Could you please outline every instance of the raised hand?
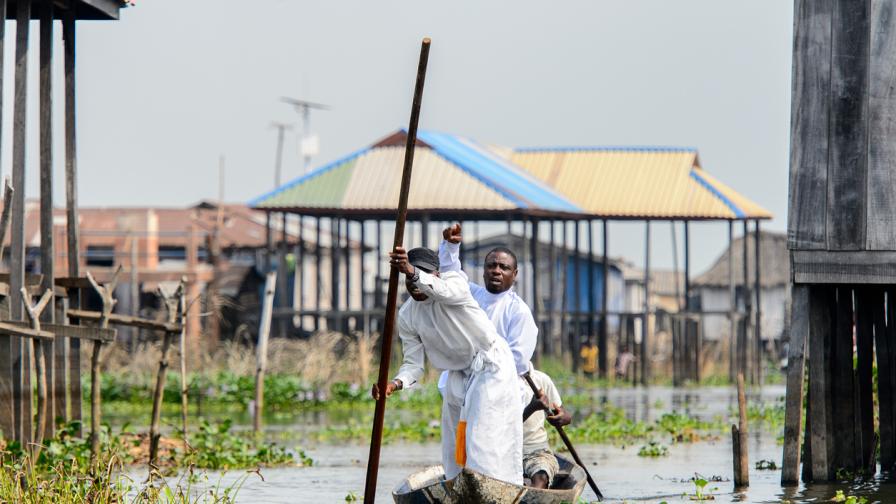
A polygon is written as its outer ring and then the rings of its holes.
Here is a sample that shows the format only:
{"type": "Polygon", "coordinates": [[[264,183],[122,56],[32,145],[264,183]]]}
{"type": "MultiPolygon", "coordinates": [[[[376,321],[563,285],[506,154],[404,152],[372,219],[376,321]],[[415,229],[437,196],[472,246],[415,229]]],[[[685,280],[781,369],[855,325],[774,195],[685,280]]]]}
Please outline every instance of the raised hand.
{"type": "Polygon", "coordinates": [[[414,267],[409,262],[407,252],[403,247],[400,246],[395,248],[393,252],[390,252],[390,264],[397,267],[399,271],[409,276],[413,275],[415,271],[414,267]]]}
{"type": "Polygon", "coordinates": [[[461,228],[461,223],[456,223],[448,227],[443,230],[443,239],[449,242],[454,244],[461,243],[462,239],[461,228]]]}

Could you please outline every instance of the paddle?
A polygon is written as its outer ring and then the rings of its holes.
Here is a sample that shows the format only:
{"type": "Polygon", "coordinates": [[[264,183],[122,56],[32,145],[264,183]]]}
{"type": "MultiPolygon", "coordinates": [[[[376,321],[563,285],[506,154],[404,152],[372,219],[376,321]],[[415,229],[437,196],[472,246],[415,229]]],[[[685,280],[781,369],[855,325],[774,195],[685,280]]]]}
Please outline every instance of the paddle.
{"type": "MultiPolygon", "coordinates": [[[[367,469],[364,498],[364,503],[374,504],[386,400],[386,389],[388,378],[395,321],[399,272],[395,265],[391,265],[382,341],[377,385],[380,392],[376,404],[367,469]]],[[[402,245],[405,222],[406,222],[408,197],[420,109],[430,45],[430,38],[424,38],[422,42],[407,138],[400,192],[398,211],[394,235],[393,250],[402,245]]]]}
{"type": "MultiPolygon", "coordinates": [[[[589,484],[600,502],[603,500],[603,496],[585,465],[578,455],[570,440],[561,426],[554,425],[557,431],[576,463],[584,470],[589,484]]],[[[533,391],[533,392],[537,398],[539,390],[528,372],[522,375],[533,391]]],[[[549,409],[545,408],[553,415],[556,414],[556,410],[549,409]]]]}

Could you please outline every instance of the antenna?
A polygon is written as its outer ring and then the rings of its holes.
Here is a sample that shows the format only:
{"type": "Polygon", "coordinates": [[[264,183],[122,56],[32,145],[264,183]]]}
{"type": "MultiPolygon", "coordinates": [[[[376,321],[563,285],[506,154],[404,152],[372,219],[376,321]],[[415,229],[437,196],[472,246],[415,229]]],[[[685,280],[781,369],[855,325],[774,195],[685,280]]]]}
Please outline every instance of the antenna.
{"type": "Polygon", "coordinates": [[[303,161],[303,174],[307,172],[310,166],[310,161],[313,154],[316,154],[316,145],[312,143],[312,139],[309,137],[310,129],[310,110],[314,109],[319,110],[331,110],[331,108],[327,105],[289,97],[281,97],[282,102],[292,105],[295,109],[302,117],[303,127],[302,127],[301,150],[303,161]]]}

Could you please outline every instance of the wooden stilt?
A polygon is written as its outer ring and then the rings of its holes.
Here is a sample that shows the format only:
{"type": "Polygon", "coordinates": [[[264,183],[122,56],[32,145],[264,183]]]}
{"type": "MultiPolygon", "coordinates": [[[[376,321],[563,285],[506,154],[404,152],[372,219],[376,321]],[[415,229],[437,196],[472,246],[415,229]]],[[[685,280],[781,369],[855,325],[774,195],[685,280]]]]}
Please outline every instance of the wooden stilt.
{"type": "Polygon", "coordinates": [[[831,382],[829,373],[830,353],[829,348],[832,324],[831,316],[834,301],[833,288],[826,286],[814,286],[810,289],[809,318],[809,335],[810,339],[809,350],[810,361],[809,372],[810,376],[809,387],[811,392],[812,414],[807,419],[811,424],[811,443],[812,457],[811,461],[813,481],[827,481],[832,475],[831,454],[832,440],[829,436],[831,432],[831,382]]]}
{"type": "MultiPolygon", "coordinates": [[[[800,435],[803,425],[803,388],[805,364],[805,353],[809,335],[809,287],[805,285],[794,285],[792,293],[792,306],[790,314],[790,344],[787,355],[787,388],[784,413],[784,451],[782,459],[781,478],[781,485],[796,485],[799,481],[800,455],[801,440],[800,435]]],[[[809,422],[806,426],[806,439],[809,439],[809,422]]],[[[807,456],[806,460],[812,460],[807,456]]],[[[803,467],[809,467],[808,463],[803,467]]]]}
{"type": "MultiPolygon", "coordinates": [[[[72,5],[63,14],[62,26],[64,45],[65,101],[65,176],[66,198],[66,243],[68,270],[69,277],[76,278],[80,276],[80,262],[77,185],[77,165],[75,83],[75,50],[76,44],[75,31],[75,13],[72,5]]],[[[78,421],[77,436],[83,436],[83,427],[80,422],[82,418],[81,377],[81,341],[77,338],[70,338],[68,342],[68,400],[71,420],[78,421]]],[[[81,308],[81,290],[72,288],[69,292],[68,303],[70,307],[81,308]]]]}
{"type": "Polygon", "coordinates": [[[880,303],[875,305],[873,314],[875,351],[877,362],[880,451],[880,462],[883,470],[888,471],[892,468],[896,457],[896,446],[894,440],[893,396],[894,391],[893,370],[891,366],[893,348],[891,343],[890,334],[891,327],[887,327],[885,318],[887,314],[884,299],[880,298],[880,303]]]}
{"type": "Polygon", "coordinates": [[[883,303],[882,291],[876,287],[862,287],[856,290],[857,299],[856,336],[857,363],[856,370],[856,377],[859,389],[858,404],[859,424],[861,436],[856,444],[861,446],[860,459],[861,463],[860,467],[865,473],[875,469],[867,466],[872,454],[874,431],[872,368],[873,350],[874,316],[875,307],[883,303]]]}
{"type": "Polygon", "coordinates": [[[837,412],[833,417],[833,429],[837,433],[834,437],[834,457],[833,461],[834,471],[838,469],[855,470],[853,453],[854,439],[853,434],[854,402],[853,337],[853,322],[852,289],[847,286],[841,286],[836,289],[836,310],[834,324],[833,339],[831,343],[832,359],[832,386],[833,402],[837,408],[837,412]]]}

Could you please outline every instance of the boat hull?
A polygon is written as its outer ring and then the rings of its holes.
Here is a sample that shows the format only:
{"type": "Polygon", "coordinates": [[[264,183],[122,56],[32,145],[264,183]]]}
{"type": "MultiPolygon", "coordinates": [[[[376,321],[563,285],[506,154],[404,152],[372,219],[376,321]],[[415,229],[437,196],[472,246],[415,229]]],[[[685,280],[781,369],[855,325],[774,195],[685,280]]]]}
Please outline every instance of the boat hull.
{"type": "Polygon", "coordinates": [[[586,485],[586,476],[583,469],[571,461],[559,455],[555,455],[560,466],[560,471],[554,481],[554,489],[537,489],[530,487],[516,485],[492,478],[465,468],[457,477],[451,480],[445,480],[442,466],[430,467],[409,476],[392,491],[395,504],[548,504],[575,503],[586,485]]]}

